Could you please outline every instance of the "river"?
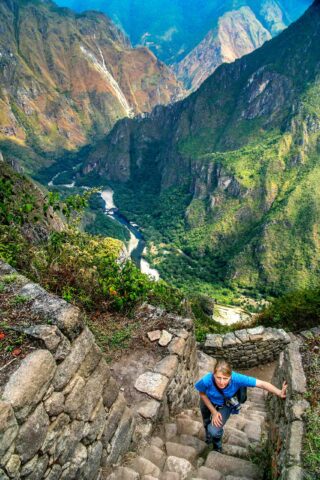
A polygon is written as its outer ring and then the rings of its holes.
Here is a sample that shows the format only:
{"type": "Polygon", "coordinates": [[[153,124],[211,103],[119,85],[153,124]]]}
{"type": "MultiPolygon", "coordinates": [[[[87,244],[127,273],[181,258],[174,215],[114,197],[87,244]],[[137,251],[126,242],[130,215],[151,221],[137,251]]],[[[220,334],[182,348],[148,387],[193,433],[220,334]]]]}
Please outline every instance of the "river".
{"type": "Polygon", "coordinates": [[[108,187],[103,191],[101,192],[101,196],[105,203],[105,213],[114,220],[123,225],[129,230],[130,235],[130,239],[127,246],[128,253],[138,265],[142,273],[146,274],[157,282],[160,278],[159,272],[155,269],[151,268],[149,264],[142,256],[145,249],[145,242],[142,234],[137,225],[127,220],[120,212],[116,206],[113,199],[114,193],[110,187],[108,187]]]}

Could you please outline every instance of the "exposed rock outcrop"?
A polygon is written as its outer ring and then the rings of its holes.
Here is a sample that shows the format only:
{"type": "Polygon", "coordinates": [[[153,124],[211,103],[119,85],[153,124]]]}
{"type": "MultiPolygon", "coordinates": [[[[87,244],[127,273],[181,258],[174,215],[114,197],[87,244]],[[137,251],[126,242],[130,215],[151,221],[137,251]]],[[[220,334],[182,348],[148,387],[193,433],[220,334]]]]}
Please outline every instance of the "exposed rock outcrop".
{"type": "Polygon", "coordinates": [[[188,54],[175,68],[177,78],[183,82],[187,89],[196,90],[203,82],[207,78],[223,63],[229,63],[251,52],[262,45],[266,41],[272,38],[270,33],[260,22],[249,7],[243,7],[238,10],[233,10],[224,14],[219,20],[216,28],[208,33],[199,45],[188,54]]]}

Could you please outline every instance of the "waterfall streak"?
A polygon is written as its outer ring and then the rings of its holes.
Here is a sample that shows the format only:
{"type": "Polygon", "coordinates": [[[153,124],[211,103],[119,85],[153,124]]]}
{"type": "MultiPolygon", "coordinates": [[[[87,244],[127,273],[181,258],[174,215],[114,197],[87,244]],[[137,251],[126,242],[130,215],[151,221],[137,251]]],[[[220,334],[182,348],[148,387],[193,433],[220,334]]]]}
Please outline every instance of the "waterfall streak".
{"type": "Polygon", "coordinates": [[[98,47],[99,52],[101,56],[102,62],[103,63],[99,62],[95,55],[91,52],[87,50],[84,46],[80,45],[81,50],[85,55],[93,64],[96,69],[97,70],[104,75],[110,86],[114,92],[118,100],[125,112],[128,117],[132,117],[134,115],[133,111],[128,102],[118,83],[106,67],[105,61],[100,47],[98,47]]]}

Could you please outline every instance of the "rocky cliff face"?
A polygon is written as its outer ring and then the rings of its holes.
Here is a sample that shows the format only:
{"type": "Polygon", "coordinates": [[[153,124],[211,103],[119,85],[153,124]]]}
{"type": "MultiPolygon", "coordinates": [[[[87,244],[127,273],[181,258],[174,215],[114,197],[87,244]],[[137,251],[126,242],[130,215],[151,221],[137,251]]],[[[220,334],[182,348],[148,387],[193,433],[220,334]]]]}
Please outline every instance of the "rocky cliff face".
{"type": "Polygon", "coordinates": [[[209,31],[202,41],[186,56],[178,63],[174,65],[174,70],[187,89],[193,91],[197,89],[205,79],[209,77],[221,63],[230,63],[260,47],[266,41],[277,35],[302,14],[305,9],[312,2],[294,2],[294,3],[281,0],[267,0],[255,1],[248,0],[228,3],[227,13],[219,12],[220,17],[212,23],[215,27],[209,31]]]}
{"type": "Polygon", "coordinates": [[[193,90],[197,89],[205,79],[212,74],[217,67],[223,63],[230,63],[246,54],[251,52],[262,45],[266,41],[271,39],[271,34],[260,22],[249,7],[243,7],[238,10],[231,11],[225,14],[219,19],[217,27],[209,32],[205,37],[175,68],[176,75],[184,84],[188,89],[193,90]]]}
{"type": "Polygon", "coordinates": [[[181,93],[181,89],[174,76],[165,65],[158,61],[152,53],[145,48],[133,49],[127,39],[104,14],[90,12],[78,15],[69,10],[56,7],[52,2],[33,0],[4,0],[0,6],[1,27],[0,32],[0,140],[9,139],[22,143],[28,143],[45,150],[55,150],[59,148],[72,148],[85,142],[94,134],[107,133],[119,118],[149,111],[157,104],[169,103],[177,99],[181,93]]]}
{"type": "MultiPolygon", "coordinates": [[[[231,64],[223,65],[192,95],[183,101],[169,107],[159,107],[144,119],[120,121],[110,135],[91,151],[84,172],[125,183],[132,192],[131,205],[141,204],[151,183],[154,195],[158,196],[158,207],[144,205],[144,211],[149,217],[141,217],[142,222],[152,219],[153,226],[159,225],[197,263],[205,254],[207,265],[223,261],[223,271],[218,274],[244,285],[267,286],[276,291],[316,281],[318,273],[316,265],[320,257],[318,228],[316,219],[318,214],[316,182],[320,175],[318,162],[320,105],[319,100],[319,36],[320,4],[316,1],[312,8],[297,22],[280,35],[251,54],[231,64]],[[158,219],[165,218],[165,202],[172,188],[183,188],[187,205],[182,214],[177,212],[176,223],[184,222],[183,232],[170,221],[166,225],[158,219]],[[201,218],[201,224],[192,222],[193,218],[201,218]]],[[[214,266],[208,278],[218,275],[214,266]]]]}

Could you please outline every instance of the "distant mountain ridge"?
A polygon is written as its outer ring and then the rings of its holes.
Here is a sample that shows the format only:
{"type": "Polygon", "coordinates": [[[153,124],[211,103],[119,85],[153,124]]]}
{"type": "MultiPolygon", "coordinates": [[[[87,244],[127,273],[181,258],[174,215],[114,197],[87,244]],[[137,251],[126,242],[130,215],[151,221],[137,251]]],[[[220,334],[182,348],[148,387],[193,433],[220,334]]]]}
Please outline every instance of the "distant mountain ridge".
{"type": "Polygon", "coordinates": [[[204,38],[212,29],[216,28],[219,18],[226,13],[233,10],[237,10],[245,6],[250,7],[259,22],[274,36],[299,17],[312,2],[311,0],[226,0],[222,2],[218,0],[155,0],[147,3],[143,0],[88,0],[57,0],[58,4],[70,7],[77,11],[83,11],[89,9],[95,9],[107,13],[129,36],[134,45],[143,44],[151,48],[158,58],[169,64],[177,63],[187,56],[204,38]]]}
{"type": "Polygon", "coordinates": [[[304,16],[279,35],[254,52],[233,63],[220,66],[195,93],[184,100],[169,107],[158,107],[144,119],[138,121],[127,119],[118,123],[109,135],[90,151],[83,173],[96,182],[113,181],[119,195],[116,203],[147,230],[150,239],[160,246],[154,257],[161,275],[177,284],[213,292],[211,285],[220,280],[244,288],[255,288],[275,293],[319,281],[320,239],[319,223],[320,213],[319,183],[320,179],[320,4],[317,0],[304,16]],[[170,254],[172,245],[177,248],[170,254]]]}
{"type": "Polygon", "coordinates": [[[108,132],[118,119],[149,111],[157,104],[166,104],[176,100],[183,91],[171,71],[146,48],[133,49],[125,36],[104,14],[95,12],[76,14],[70,10],[58,7],[50,0],[6,0],[0,3],[1,28],[0,33],[0,140],[13,140],[21,145],[30,145],[43,151],[54,151],[73,148],[89,141],[93,136],[108,132]]]}
{"type": "Polygon", "coordinates": [[[205,79],[213,73],[215,69],[223,63],[229,63],[240,57],[251,52],[262,45],[266,41],[272,38],[271,33],[261,24],[252,11],[250,7],[244,6],[239,9],[228,12],[219,18],[217,27],[209,32],[201,42],[182,60],[174,67],[175,73],[188,89],[193,90],[197,89],[205,79]]]}

